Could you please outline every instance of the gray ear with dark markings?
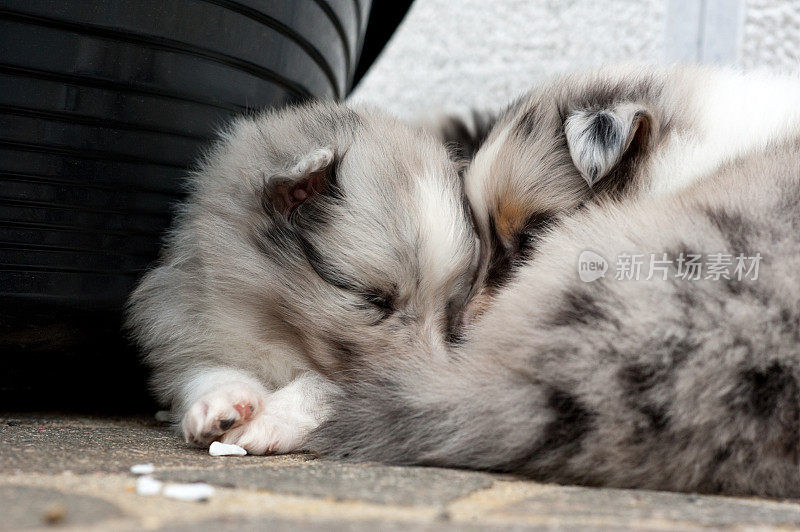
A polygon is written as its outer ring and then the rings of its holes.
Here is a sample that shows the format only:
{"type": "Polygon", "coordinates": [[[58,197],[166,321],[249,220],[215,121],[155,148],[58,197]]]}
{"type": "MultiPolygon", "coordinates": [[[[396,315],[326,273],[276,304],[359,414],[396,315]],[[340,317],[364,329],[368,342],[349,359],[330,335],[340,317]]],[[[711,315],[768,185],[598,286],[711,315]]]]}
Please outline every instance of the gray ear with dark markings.
{"type": "Polygon", "coordinates": [[[590,187],[595,187],[631,150],[645,148],[649,142],[654,128],[654,117],[643,105],[627,103],[604,109],[581,109],[573,111],[564,123],[565,133],[571,157],[575,165],[590,187]]]}

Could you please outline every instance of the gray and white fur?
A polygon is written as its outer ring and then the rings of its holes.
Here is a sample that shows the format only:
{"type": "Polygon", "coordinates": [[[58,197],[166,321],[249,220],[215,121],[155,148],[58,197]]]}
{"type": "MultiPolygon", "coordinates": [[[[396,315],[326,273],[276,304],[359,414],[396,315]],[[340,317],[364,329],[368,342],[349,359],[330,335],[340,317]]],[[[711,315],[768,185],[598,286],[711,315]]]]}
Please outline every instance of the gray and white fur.
{"type": "Polygon", "coordinates": [[[131,298],[127,324],[153,372],[153,388],[159,399],[171,409],[187,441],[204,447],[216,439],[245,447],[251,453],[299,451],[305,436],[327,416],[326,398],[334,387],[316,371],[313,361],[328,368],[366,351],[394,352],[412,347],[419,352],[441,348],[467,298],[477,265],[477,247],[458,176],[444,149],[436,140],[376,111],[321,103],[239,119],[226,130],[189,179],[190,195],[181,207],[156,267],[146,274],[131,298]]]}
{"type": "MultiPolygon", "coordinates": [[[[588,204],[619,201],[632,197],[670,194],[717,170],[722,163],[800,133],[800,75],[748,74],[705,67],[650,68],[635,66],[621,66],[588,72],[563,75],[543,83],[501,111],[487,132],[477,129],[471,144],[481,143],[464,175],[465,187],[482,239],[484,276],[483,292],[472,306],[473,312],[535,251],[539,237],[556,225],[561,217],[570,215],[588,204]]],[[[465,142],[451,135],[452,123],[471,122],[456,116],[425,125],[447,144],[465,142]]]]}
{"type": "Polygon", "coordinates": [[[517,238],[524,221],[540,209],[558,212],[558,222],[536,235],[535,253],[522,255],[484,306],[464,344],[456,348],[361,358],[348,369],[332,409],[334,415],[313,434],[308,447],[328,457],[504,471],[564,483],[786,497],[800,496],[800,183],[799,93],[796,78],[763,79],[709,70],[678,70],[663,72],[620,72],[562,79],[518,104],[493,130],[466,172],[467,190],[484,241],[517,238]],[[684,279],[676,274],[681,257],[696,255],[762,256],[758,279],[684,279]],[[670,259],[667,279],[615,280],[613,267],[616,257],[652,254],[670,259]],[[578,276],[579,256],[588,249],[609,261],[613,271],[589,284],[578,276]],[[622,133],[643,127],[651,128],[642,143],[629,142],[622,133]],[[599,198],[594,187],[615,173],[615,180],[599,198]],[[596,129],[592,118],[623,109],[596,129]],[[501,232],[503,211],[511,229],[501,232]],[[648,115],[628,112],[639,105],[648,115]],[[647,123],[624,127],[645,116],[647,123]],[[626,162],[629,147],[638,150],[626,162]],[[610,153],[619,145],[623,157],[610,153]]]}

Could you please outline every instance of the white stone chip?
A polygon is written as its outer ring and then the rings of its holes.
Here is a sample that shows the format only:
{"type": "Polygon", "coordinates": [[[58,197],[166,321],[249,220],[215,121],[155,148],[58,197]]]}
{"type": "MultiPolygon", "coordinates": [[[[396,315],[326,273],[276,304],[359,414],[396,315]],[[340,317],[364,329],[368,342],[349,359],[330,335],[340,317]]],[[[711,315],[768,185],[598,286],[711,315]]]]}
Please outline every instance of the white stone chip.
{"type": "Polygon", "coordinates": [[[209,454],[212,456],[243,456],[247,454],[247,451],[243,448],[237,445],[231,444],[226,444],[216,441],[209,446],[209,454]]]}
{"type": "Polygon", "coordinates": [[[163,484],[162,482],[149,476],[142,476],[137,479],[136,486],[136,491],[138,495],[151,496],[157,495],[161,492],[163,484]]]}
{"type": "Polygon", "coordinates": [[[155,413],[155,419],[160,422],[167,423],[172,421],[172,416],[170,411],[166,410],[160,410],[155,413]]]}
{"type": "Polygon", "coordinates": [[[136,464],[130,467],[130,472],[135,475],[149,475],[153,473],[155,469],[153,464],[136,464]]]}
{"type": "Polygon", "coordinates": [[[213,496],[215,491],[213,487],[205,483],[180,484],[167,484],[163,489],[162,494],[166,497],[183,501],[203,501],[208,499],[213,496]]]}

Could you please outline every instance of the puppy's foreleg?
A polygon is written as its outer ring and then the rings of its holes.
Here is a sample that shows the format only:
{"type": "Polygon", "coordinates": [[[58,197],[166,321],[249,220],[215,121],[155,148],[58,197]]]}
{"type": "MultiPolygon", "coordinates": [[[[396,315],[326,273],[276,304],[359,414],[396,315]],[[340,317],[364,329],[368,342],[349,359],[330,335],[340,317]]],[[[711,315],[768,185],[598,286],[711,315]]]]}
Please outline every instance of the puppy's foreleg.
{"type": "Polygon", "coordinates": [[[240,425],[226,432],[220,440],[224,443],[236,444],[246,449],[250,454],[284,453],[302,450],[307,436],[327,418],[329,412],[327,399],[335,388],[329,380],[316,372],[308,371],[267,397],[262,408],[246,423],[240,425]]]}

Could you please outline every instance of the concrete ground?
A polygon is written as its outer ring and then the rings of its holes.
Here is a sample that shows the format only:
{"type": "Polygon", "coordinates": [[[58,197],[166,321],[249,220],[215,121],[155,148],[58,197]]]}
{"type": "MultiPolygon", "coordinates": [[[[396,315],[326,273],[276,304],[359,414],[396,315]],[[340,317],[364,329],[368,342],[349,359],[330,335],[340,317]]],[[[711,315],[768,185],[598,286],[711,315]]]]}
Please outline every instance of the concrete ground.
{"type": "Polygon", "coordinates": [[[558,486],[481,473],[429,468],[400,468],[370,464],[358,465],[329,462],[302,455],[271,457],[211,457],[206,452],[188,447],[164,426],[149,418],[110,418],[41,414],[0,414],[0,530],[43,528],[113,530],[285,530],[355,531],[364,530],[536,530],[540,529],[639,530],[687,530],[714,528],[760,529],[800,527],[800,505],[796,502],[558,486]],[[206,502],[181,502],[160,496],[137,495],[130,465],[154,463],[154,477],[169,483],[203,481],[216,487],[215,494],[206,502]]]}

